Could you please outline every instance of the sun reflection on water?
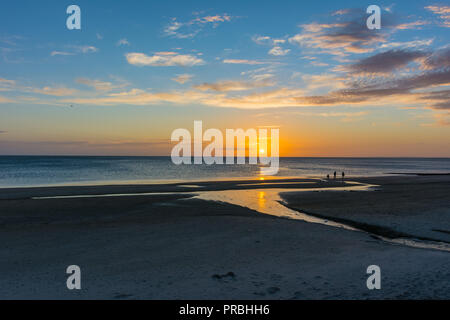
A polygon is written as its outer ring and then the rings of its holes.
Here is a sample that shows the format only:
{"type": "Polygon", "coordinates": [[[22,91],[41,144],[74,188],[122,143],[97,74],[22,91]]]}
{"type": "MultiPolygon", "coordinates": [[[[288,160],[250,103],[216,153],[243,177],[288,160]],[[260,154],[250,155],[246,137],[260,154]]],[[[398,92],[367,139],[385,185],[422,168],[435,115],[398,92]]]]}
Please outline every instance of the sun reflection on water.
{"type": "Polygon", "coordinates": [[[263,191],[259,191],[258,194],[258,206],[260,210],[265,209],[266,205],[266,197],[265,199],[266,193],[263,191]]]}

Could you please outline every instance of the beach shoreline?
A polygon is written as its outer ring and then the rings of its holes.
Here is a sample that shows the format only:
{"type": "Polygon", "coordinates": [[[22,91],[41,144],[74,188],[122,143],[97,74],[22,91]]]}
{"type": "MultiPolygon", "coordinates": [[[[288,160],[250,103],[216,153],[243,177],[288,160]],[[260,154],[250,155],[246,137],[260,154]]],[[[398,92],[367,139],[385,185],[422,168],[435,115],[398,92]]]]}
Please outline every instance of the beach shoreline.
{"type": "Polygon", "coordinates": [[[443,218],[450,214],[443,209],[448,201],[449,176],[379,177],[350,179],[360,183],[379,185],[382,191],[370,192],[326,191],[326,188],[347,187],[340,181],[325,181],[318,179],[288,179],[261,181],[254,180],[193,183],[194,187],[185,183],[168,185],[141,185],[0,189],[0,241],[6,244],[0,251],[0,297],[4,299],[81,299],[380,299],[448,299],[450,290],[449,253],[389,244],[367,234],[323,225],[265,215],[251,209],[224,202],[202,200],[194,197],[195,193],[234,190],[262,192],[267,189],[295,190],[281,195],[291,207],[332,217],[380,225],[402,232],[428,236],[446,241],[448,234],[430,229],[449,230],[443,218]],[[65,267],[78,264],[82,271],[82,291],[69,291],[65,286],[65,267]],[[383,274],[382,290],[368,290],[366,286],[366,268],[373,264],[380,265],[383,274]],[[37,197],[110,194],[165,193],[126,196],[44,199],[31,199],[37,197]],[[421,201],[427,205],[426,218],[431,222],[423,224],[421,201]],[[312,186],[320,191],[295,191],[312,186]],[[390,213],[388,201],[398,211],[390,213]],[[382,208],[374,205],[376,198],[382,208]]]}

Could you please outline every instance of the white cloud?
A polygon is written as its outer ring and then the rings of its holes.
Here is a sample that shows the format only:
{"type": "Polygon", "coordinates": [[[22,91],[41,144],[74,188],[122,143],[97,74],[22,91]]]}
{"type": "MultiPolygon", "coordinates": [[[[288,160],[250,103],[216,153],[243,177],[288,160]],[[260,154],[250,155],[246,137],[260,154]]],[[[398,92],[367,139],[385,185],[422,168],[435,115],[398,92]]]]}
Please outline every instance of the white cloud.
{"type": "Polygon", "coordinates": [[[75,46],[76,49],[82,53],[86,54],[87,53],[94,53],[98,51],[98,48],[97,48],[93,46],[85,45],[83,46],[75,46]]]}
{"type": "Polygon", "coordinates": [[[126,54],[126,56],[128,63],[138,66],[182,66],[186,67],[191,66],[201,65],[205,63],[204,60],[192,55],[186,54],[188,55],[179,54],[172,52],[170,54],[164,53],[165,54],[157,53],[152,56],[148,56],[143,53],[130,53],[126,54]]]}
{"type": "Polygon", "coordinates": [[[252,40],[256,43],[260,45],[270,45],[277,46],[278,44],[282,44],[286,42],[286,40],[284,39],[278,39],[272,38],[269,36],[262,36],[256,35],[252,37],[252,40]]]}
{"type": "Polygon", "coordinates": [[[53,56],[61,55],[64,56],[74,55],[74,53],[62,51],[52,51],[50,55],[53,56]]]}
{"type": "Polygon", "coordinates": [[[217,14],[213,15],[198,17],[186,22],[180,22],[174,17],[169,24],[164,28],[165,35],[181,39],[188,38],[192,38],[196,36],[207,24],[211,24],[215,29],[220,23],[229,22],[231,21],[233,17],[227,14],[217,14]]]}
{"type": "Polygon", "coordinates": [[[98,48],[88,45],[84,45],[82,46],[68,46],[68,47],[73,49],[69,51],[58,51],[56,50],[51,52],[50,55],[53,56],[59,56],[57,55],[65,56],[69,56],[74,55],[77,53],[84,53],[82,54],[94,53],[98,51],[98,48]]]}
{"type": "Polygon", "coordinates": [[[125,38],[121,39],[115,44],[118,46],[128,46],[130,45],[129,41],[125,38]]]}
{"type": "Polygon", "coordinates": [[[222,15],[207,16],[198,18],[197,18],[193,20],[194,22],[205,23],[215,23],[229,21],[227,22],[231,21],[232,17],[226,14],[222,15]]]}
{"type": "Polygon", "coordinates": [[[270,55],[279,56],[283,56],[289,53],[290,51],[290,49],[283,49],[280,47],[279,46],[275,46],[268,52],[270,55]]]}
{"type": "Polygon", "coordinates": [[[253,36],[252,39],[254,42],[261,45],[266,44],[270,44],[271,42],[271,37],[267,36],[263,36],[255,35],[257,36],[253,36]]]}

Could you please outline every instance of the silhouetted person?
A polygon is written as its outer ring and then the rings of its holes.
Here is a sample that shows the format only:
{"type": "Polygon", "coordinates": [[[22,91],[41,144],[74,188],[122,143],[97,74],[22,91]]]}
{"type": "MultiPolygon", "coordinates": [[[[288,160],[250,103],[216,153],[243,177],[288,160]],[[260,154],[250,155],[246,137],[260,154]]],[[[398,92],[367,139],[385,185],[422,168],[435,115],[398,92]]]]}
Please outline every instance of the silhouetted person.
{"type": "Polygon", "coordinates": [[[336,179],[336,170],[334,173],[334,179],[336,179]]]}
{"type": "Polygon", "coordinates": [[[330,176],[331,175],[327,174],[327,180],[331,179],[330,178],[330,176]]]}
{"type": "Polygon", "coordinates": [[[344,181],[345,175],[344,171],[343,173],[342,171],[342,181],[344,181]]]}

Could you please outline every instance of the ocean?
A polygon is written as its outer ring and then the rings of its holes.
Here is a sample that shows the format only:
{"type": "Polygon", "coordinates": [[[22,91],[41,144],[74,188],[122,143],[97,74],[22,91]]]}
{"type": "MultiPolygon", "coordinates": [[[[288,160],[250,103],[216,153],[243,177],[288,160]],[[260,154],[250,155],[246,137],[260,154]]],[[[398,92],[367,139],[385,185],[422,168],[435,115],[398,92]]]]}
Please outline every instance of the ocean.
{"type": "MultiPolygon", "coordinates": [[[[172,181],[210,180],[240,178],[256,178],[260,176],[260,169],[258,165],[174,165],[169,157],[140,157],[118,156],[113,157],[95,156],[0,156],[0,187],[13,187],[59,185],[80,185],[128,183],[162,183],[172,181]]],[[[335,170],[339,177],[343,170],[348,178],[362,176],[376,176],[397,173],[450,173],[450,158],[305,158],[280,158],[280,169],[276,177],[324,177],[328,174],[332,175],[335,170]]]]}

